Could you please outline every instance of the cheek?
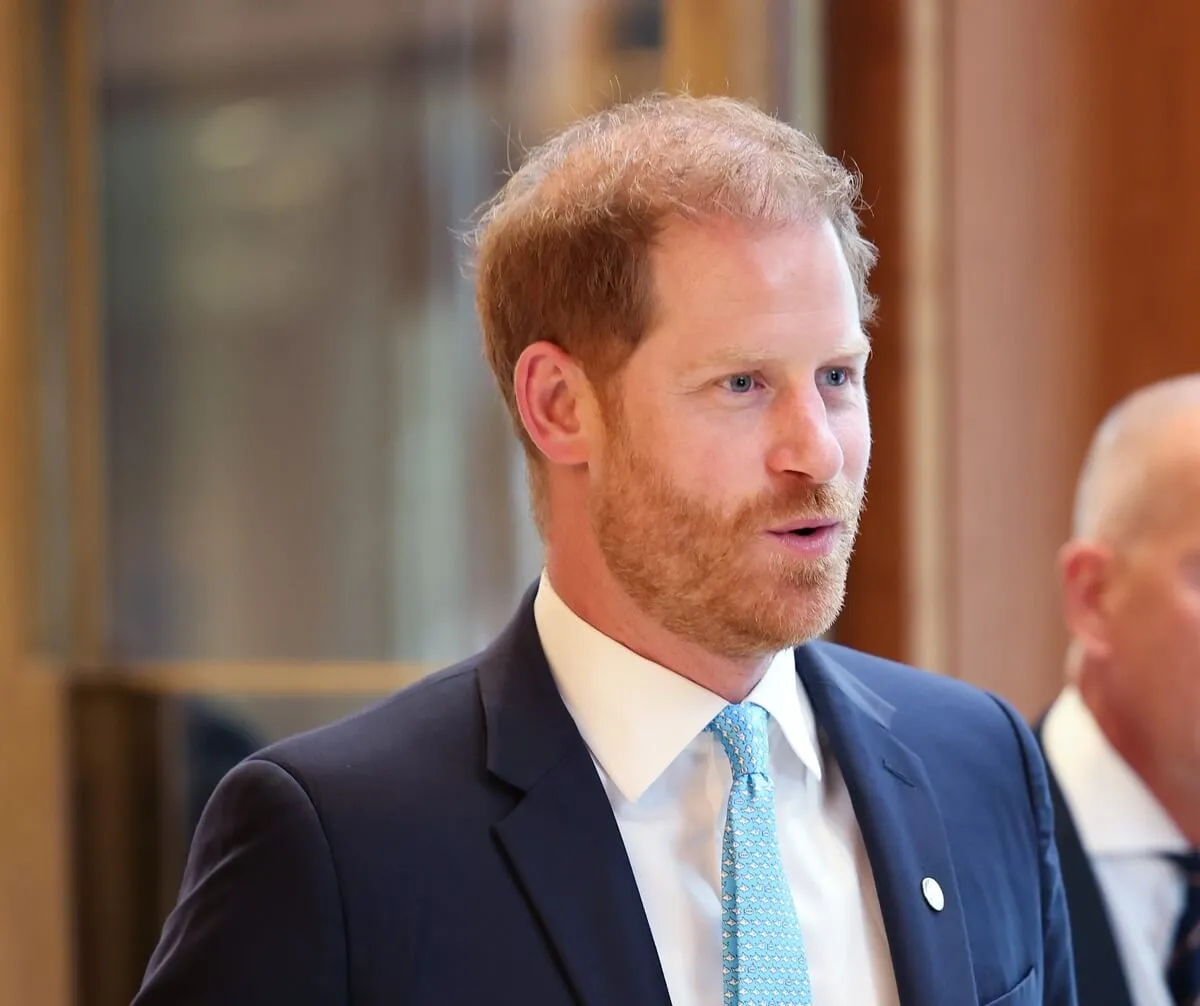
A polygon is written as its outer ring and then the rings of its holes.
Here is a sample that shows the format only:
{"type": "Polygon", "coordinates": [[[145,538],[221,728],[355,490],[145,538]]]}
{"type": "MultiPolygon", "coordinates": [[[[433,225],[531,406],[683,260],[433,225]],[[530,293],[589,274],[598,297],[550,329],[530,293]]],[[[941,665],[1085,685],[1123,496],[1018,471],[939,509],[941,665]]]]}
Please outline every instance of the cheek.
{"type": "MultiPolygon", "coordinates": [[[[1185,658],[1193,662],[1200,662],[1200,592],[1177,583],[1149,580],[1130,592],[1125,602],[1112,613],[1121,644],[1139,655],[1143,661],[1152,665],[1156,663],[1165,665],[1185,658]]],[[[1153,673],[1152,667],[1145,672],[1153,673]]]]}
{"type": "Polygon", "coordinates": [[[712,438],[674,422],[651,415],[631,429],[627,426],[624,435],[617,438],[614,448],[621,453],[620,467],[636,484],[650,480],[664,484],[668,491],[701,497],[716,481],[711,476],[711,472],[720,470],[722,451],[712,438]]]}
{"type": "Polygon", "coordinates": [[[1155,634],[1145,645],[1150,652],[1150,661],[1155,670],[1146,672],[1160,674],[1164,682],[1160,689],[1163,717],[1186,715],[1195,723],[1200,710],[1200,595],[1195,591],[1176,590],[1160,607],[1157,613],[1148,611],[1145,632],[1155,634]]]}
{"type": "Polygon", "coordinates": [[[693,409],[682,408],[677,410],[646,411],[646,419],[633,436],[639,453],[679,486],[691,490],[711,490],[729,477],[736,479],[739,465],[745,463],[753,454],[755,433],[752,424],[736,421],[736,417],[720,417],[693,409]]]}
{"type": "Polygon", "coordinates": [[[848,479],[856,483],[864,483],[869,464],[871,449],[871,434],[869,418],[865,408],[860,411],[846,414],[832,425],[834,435],[840,444],[843,454],[845,473],[848,479]]]}
{"type": "Polygon", "coordinates": [[[1179,607],[1179,614],[1181,642],[1195,668],[1197,682],[1200,682],[1200,586],[1190,585],[1183,592],[1179,607]]]}

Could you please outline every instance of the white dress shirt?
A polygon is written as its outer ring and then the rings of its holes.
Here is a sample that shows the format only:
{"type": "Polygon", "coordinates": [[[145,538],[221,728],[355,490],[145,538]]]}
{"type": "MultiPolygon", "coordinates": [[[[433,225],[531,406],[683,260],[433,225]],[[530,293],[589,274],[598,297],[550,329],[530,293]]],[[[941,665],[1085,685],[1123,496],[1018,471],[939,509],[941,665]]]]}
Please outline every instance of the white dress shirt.
{"type": "Polygon", "coordinates": [[[1163,859],[1163,854],[1188,851],[1187,840],[1140,778],[1110,744],[1075,688],[1066,688],[1049,711],[1043,729],[1043,746],[1101,888],[1134,1006],[1174,1006],[1164,975],[1186,895],[1184,881],[1176,867],[1163,859]]]}
{"type": "MultiPolygon", "coordinates": [[[[720,1006],[723,996],[719,860],[732,774],[724,749],[704,727],[727,705],[723,698],[640,656],[589,625],[568,608],[543,575],[533,609],[537,628],[557,686],[589,749],[610,800],[639,889],[673,1006],[720,1006]]],[[[774,782],[782,860],[805,941],[815,1006],[898,1006],[898,996],[873,878],[848,792],[832,756],[819,750],[814,716],[789,650],[779,655],[749,697],[770,713],[770,774],[774,782]]]]}

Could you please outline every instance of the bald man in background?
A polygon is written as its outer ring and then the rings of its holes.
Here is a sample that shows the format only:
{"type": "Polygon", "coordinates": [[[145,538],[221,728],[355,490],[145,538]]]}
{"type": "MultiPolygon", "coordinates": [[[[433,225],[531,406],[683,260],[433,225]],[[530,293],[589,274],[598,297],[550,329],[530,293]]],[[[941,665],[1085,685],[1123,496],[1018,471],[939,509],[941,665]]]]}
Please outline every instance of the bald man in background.
{"type": "Polygon", "coordinates": [[[1072,539],[1061,549],[1059,565],[1066,623],[1070,636],[1066,686],[1037,729],[1051,772],[1059,850],[1072,925],[1080,1006],[1195,1006],[1200,1003],[1200,489],[1200,373],[1143,388],[1119,404],[1096,431],[1078,486],[1072,539]]]}

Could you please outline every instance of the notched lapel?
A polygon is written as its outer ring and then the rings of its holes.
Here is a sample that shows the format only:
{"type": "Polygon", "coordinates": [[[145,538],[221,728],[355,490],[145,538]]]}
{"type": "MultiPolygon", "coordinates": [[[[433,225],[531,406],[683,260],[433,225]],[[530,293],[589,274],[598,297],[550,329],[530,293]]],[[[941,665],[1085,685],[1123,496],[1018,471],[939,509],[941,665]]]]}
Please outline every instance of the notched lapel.
{"type": "Polygon", "coordinates": [[[857,681],[845,668],[811,646],[797,650],[797,668],[812,702],[818,724],[826,734],[849,791],[872,868],[901,1001],[906,1006],[958,1006],[978,1002],[963,909],[944,824],[922,761],[895,737],[889,726],[891,708],[857,681]],[[940,912],[931,906],[922,884],[928,877],[936,882],[943,902],[940,912]]]}
{"type": "Polygon", "coordinates": [[[479,664],[479,680],[486,721],[489,771],[521,794],[514,809],[492,828],[581,1006],[670,1006],[668,991],[639,892],[611,806],[590,755],[556,689],[533,622],[531,590],[514,621],[479,664]]]}
{"type": "Polygon", "coordinates": [[[530,902],[539,917],[581,1003],[591,1006],[669,1006],[669,997],[653,939],[620,834],[590,757],[581,744],[579,753],[572,753],[543,777],[508,817],[494,829],[530,902]]]}

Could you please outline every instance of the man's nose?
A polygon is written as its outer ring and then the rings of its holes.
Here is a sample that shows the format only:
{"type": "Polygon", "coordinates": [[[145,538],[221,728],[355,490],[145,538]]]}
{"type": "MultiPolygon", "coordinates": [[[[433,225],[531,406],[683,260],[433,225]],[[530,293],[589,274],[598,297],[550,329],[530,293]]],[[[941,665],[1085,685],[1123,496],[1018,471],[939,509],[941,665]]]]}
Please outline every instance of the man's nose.
{"type": "Polygon", "coordinates": [[[773,444],[768,456],[768,465],[776,474],[798,474],[815,483],[822,484],[834,481],[843,469],[844,461],[843,451],[831,425],[826,404],[816,387],[808,391],[787,396],[776,404],[773,444]]]}

